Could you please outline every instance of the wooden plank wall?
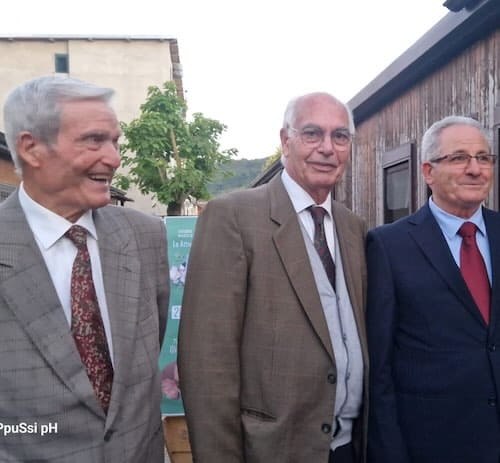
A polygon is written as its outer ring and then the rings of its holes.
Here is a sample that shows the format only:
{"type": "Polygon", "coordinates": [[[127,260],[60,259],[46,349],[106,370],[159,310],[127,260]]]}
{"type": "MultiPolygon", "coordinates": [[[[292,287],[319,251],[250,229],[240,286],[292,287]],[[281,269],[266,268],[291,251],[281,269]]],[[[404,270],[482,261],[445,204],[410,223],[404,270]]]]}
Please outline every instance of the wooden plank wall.
{"type": "MultiPolygon", "coordinates": [[[[343,181],[336,187],[335,196],[355,212],[365,218],[370,228],[383,222],[381,157],[383,153],[409,142],[416,142],[416,189],[414,193],[417,206],[421,206],[426,200],[426,186],[420,176],[420,140],[425,130],[435,121],[449,114],[470,115],[477,118],[493,135],[495,107],[500,106],[500,28],[487,37],[473,45],[449,62],[357,126],[351,164],[343,181]]],[[[493,192],[489,200],[489,207],[499,208],[493,192]]]]}

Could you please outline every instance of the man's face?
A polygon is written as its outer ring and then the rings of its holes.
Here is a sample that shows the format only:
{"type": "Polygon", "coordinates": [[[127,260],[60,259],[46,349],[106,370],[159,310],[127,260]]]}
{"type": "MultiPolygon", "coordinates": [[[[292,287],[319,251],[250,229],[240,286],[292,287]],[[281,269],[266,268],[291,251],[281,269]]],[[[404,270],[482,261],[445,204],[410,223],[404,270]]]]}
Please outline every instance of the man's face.
{"type": "Polygon", "coordinates": [[[293,128],[287,130],[281,129],[281,138],[283,153],[286,159],[285,167],[289,175],[319,204],[323,202],[335,184],[341,177],[345,169],[351,150],[351,142],[348,127],[349,123],[347,113],[344,108],[325,94],[316,94],[304,98],[297,103],[293,128]],[[311,139],[318,139],[311,143],[311,139]]]}
{"type": "Polygon", "coordinates": [[[110,184],[115,170],[119,167],[120,161],[118,142],[121,132],[114,111],[106,104],[98,100],[89,100],[74,102],[66,102],[62,104],[60,129],[56,140],[50,146],[32,137],[27,154],[20,153],[24,160],[23,177],[26,190],[32,198],[50,210],[74,222],[86,211],[104,206],[110,202],[110,184]]]}
{"type": "MultiPolygon", "coordinates": [[[[466,165],[454,165],[446,159],[437,163],[424,162],[422,168],[425,180],[431,189],[433,199],[438,206],[450,214],[465,218],[469,218],[478,208],[488,195],[492,183],[493,173],[493,165],[480,165],[476,159],[471,159],[466,165]]],[[[481,132],[475,128],[464,125],[456,125],[445,128],[440,135],[440,153],[437,157],[454,154],[468,154],[472,156],[489,153],[489,146],[481,132]]]]}

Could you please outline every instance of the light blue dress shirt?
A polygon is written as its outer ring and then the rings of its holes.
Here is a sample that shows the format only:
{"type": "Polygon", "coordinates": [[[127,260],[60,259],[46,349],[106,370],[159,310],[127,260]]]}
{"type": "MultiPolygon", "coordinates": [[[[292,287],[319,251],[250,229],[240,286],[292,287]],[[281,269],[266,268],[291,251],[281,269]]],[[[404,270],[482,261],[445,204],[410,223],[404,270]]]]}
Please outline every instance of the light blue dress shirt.
{"type": "Polygon", "coordinates": [[[443,233],[457,266],[460,267],[460,250],[462,239],[457,232],[464,222],[472,222],[477,226],[478,230],[476,234],[476,241],[485,263],[489,279],[491,286],[492,276],[490,250],[487,234],[481,207],[467,220],[448,213],[436,205],[431,196],[429,199],[429,207],[439,226],[443,233]]]}

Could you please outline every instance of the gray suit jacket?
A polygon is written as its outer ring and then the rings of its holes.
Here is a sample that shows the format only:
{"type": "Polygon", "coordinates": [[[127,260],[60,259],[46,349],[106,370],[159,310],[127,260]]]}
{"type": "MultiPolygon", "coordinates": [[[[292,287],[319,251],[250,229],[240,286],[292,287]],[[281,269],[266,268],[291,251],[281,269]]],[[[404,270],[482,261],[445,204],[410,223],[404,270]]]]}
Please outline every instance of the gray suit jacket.
{"type": "MultiPolygon", "coordinates": [[[[199,218],[189,260],[179,333],[179,363],[181,387],[194,459],[202,463],[262,463],[327,462],[331,436],[327,426],[332,424],[335,398],[335,362],[330,337],[298,219],[279,176],[265,186],[236,193],[211,201],[199,218]]],[[[364,255],[365,228],[362,220],[334,201],[333,211],[348,288],[360,337],[365,365],[367,360],[364,314],[366,273],[364,255]]],[[[354,436],[358,447],[362,446],[361,426],[354,436]]]]}
{"type": "Polygon", "coordinates": [[[0,205],[0,420],[4,427],[0,432],[0,462],[6,462],[137,463],[163,462],[163,438],[159,405],[161,394],[157,363],[160,345],[159,338],[165,327],[169,292],[165,228],[160,221],[131,210],[110,206],[95,211],[94,215],[113,340],[115,372],[109,411],[106,418],[97,401],[73,340],[68,324],[43,259],[19,203],[17,192],[0,205]]]}

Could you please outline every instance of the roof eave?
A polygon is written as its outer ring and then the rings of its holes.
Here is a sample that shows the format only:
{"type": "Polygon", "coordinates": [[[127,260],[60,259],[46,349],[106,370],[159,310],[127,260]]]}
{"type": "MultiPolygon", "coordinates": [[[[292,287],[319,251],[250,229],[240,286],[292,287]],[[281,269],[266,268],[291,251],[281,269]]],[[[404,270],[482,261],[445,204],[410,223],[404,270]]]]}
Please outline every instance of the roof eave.
{"type": "Polygon", "coordinates": [[[471,10],[464,9],[457,13],[450,12],[380,74],[349,101],[348,106],[352,109],[355,123],[359,124],[416,83],[443,65],[470,45],[497,28],[500,23],[500,2],[496,0],[485,0],[471,10]]]}

